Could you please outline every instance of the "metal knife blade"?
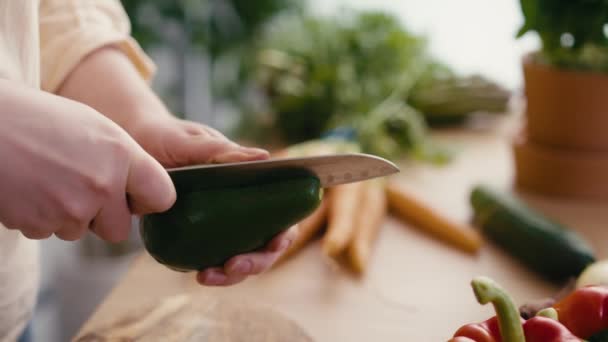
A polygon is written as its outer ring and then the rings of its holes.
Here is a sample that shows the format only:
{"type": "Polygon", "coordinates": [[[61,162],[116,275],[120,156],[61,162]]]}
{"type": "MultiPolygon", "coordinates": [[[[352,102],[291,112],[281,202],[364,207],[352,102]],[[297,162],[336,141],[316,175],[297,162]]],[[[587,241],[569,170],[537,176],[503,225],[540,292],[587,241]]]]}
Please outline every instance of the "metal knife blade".
{"type": "Polygon", "coordinates": [[[399,172],[399,168],[393,163],[381,157],[360,153],[349,153],[308,157],[286,158],[281,158],[258,161],[218,164],[211,164],[199,165],[167,169],[177,188],[186,187],[190,188],[194,187],[198,188],[216,185],[220,182],[224,185],[237,184],[248,179],[253,179],[269,171],[292,168],[297,169],[305,169],[313,173],[320,179],[322,187],[331,187],[337,185],[361,181],[373,178],[386,176],[399,172]]]}

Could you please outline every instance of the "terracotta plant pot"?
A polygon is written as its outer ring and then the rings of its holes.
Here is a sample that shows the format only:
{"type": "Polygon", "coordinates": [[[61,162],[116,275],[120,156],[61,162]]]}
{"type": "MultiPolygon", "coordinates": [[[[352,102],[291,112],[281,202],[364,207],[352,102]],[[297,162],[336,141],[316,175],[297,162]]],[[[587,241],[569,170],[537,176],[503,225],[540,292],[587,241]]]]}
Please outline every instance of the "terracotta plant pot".
{"type": "Polygon", "coordinates": [[[597,200],[608,200],[608,183],[606,179],[608,172],[608,154],[603,152],[592,152],[572,150],[547,146],[539,144],[530,140],[523,133],[515,139],[513,145],[513,154],[515,162],[515,184],[522,189],[545,195],[551,196],[597,200]]]}
{"type": "Polygon", "coordinates": [[[523,68],[525,84],[526,110],[528,129],[528,136],[530,140],[550,146],[591,150],[600,150],[608,152],[608,74],[562,70],[535,62],[531,56],[527,55],[523,60],[523,68]]]}

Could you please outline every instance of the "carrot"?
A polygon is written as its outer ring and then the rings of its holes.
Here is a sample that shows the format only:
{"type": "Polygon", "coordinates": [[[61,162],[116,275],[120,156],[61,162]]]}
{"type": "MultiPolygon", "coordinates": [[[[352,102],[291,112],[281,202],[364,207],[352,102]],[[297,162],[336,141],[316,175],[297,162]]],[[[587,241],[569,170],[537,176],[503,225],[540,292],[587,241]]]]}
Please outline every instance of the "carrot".
{"type": "Polygon", "coordinates": [[[283,254],[277,262],[277,264],[283,262],[303,248],[323,227],[326,222],[328,207],[327,200],[324,199],[318,208],[310,215],[300,222],[298,224],[298,228],[299,232],[297,238],[292,243],[288,250],[283,254]]]}
{"type": "Polygon", "coordinates": [[[364,182],[364,186],[361,206],[357,214],[357,218],[355,230],[353,237],[348,249],[348,259],[354,271],[361,274],[366,271],[372,252],[372,247],[385,218],[388,208],[385,192],[385,183],[383,179],[375,179],[364,182]]]}
{"type": "Polygon", "coordinates": [[[478,251],[482,243],[482,239],[479,233],[470,226],[466,224],[461,224],[453,221],[442,215],[419,201],[395,184],[389,184],[386,189],[387,197],[390,210],[395,213],[403,219],[408,220],[440,239],[466,252],[474,254],[478,251]]]}
{"type": "Polygon", "coordinates": [[[322,249],[325,255],[332,257],[336,257],[346,249],[353,235],[356,219],[362,196],[363,182],[354,183],[339,185],[331,188],[327,195],[329,208],[328,213],[328,224],[326,232],[322,242],[322,249]]]}

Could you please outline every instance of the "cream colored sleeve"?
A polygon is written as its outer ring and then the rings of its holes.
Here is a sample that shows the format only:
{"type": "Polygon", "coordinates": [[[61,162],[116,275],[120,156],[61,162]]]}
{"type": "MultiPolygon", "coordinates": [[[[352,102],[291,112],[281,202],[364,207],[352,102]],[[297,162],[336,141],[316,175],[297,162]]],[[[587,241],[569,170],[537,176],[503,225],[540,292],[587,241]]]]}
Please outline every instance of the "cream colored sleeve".
{"type": "Polygon", "coordinates": [[[69,73],[86,55],[99,48],[111,44],[120,48],[131,61],[140,74],[145,80],[150,81],[156,70],[154,63],[143,51],[139,45],[130,35],[131,31],[130,21],[119,0],[40,0],[40,40],[41,62],[41,81],[42,89],[54,93],[69,73]]]}

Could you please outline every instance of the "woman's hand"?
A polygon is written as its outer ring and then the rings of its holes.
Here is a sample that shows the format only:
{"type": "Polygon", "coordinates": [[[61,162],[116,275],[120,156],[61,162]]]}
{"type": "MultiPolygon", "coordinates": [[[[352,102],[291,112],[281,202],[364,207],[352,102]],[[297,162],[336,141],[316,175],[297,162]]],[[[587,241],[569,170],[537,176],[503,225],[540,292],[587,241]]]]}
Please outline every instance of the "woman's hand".
{"type": "MultiPolygon", "coordinates": [[[[170,114],[164,105],[151,89],[141,78],[129,61],[121,52],[112,48],[104,48],[93,53],[78,65],[59,90],[60,95],[88,104],[121,126],[151,155],[167,168],[207,163],[222,163],[268,159],[269,153],[260,149],[240,146],[215,130],[202,124],[178,119],[170,114]]],[[[244,280],[247,276],[260,273],[268,269],[288,247],[295,237],[298,230],[294,227],[273,239],[264,249],[254,253],[235,256],[222,267],[204,270],[196,276],[200,284],[217,286],[234,284],[244,280]]]]}
{"type": "Polygon", "coordinates": [[[152,115],[148,117],[142,116],[140,120],[131,124],[128,128],[130,135],[149,153],[153,156],[164,166],[168,168],[192,165],[196,164],[225,163],[245,161],[261,160],[269,158],[269,153],[261,149],[241,146],[230,140],[216,130],[205,125],[194,122],[179,119],[169,115],[157,116],[152,115]]]}
{"type": "MultiPolygon", "coordinates": [[[[225,136],[211,128],[204,125],[167,116],[159,117],[151,117],[151,121],[142,120],[131,127],[131,134],[145,150],[167,167],[175,167],[205,163],[223,163],[265,159],[269,157],[268,152],[255,148],[242,147],[226,138],[225,136]]],[[[262,251],[235,256],[231,259],[221,268],[214,268],[205,270],[197,275],[197,281],[204,285],[231,285],[243,281],[247,276],[261,273],[270,268],[291,243],[298,231],[295,227],[275,237],[262,251]]]]}
{"type": "Polygon", "coordinates": [[[42,239],[54,235],[65,240],[77,240],[90,229],[103,239],[114,242],[126,239],[131,228],[131,213],[142,214],[163,211],[171,207],[175,199],[175,188],[163,167],[140,147],[123,129],[88,106],[39,91],[19,86],[6,81],[0,81],[0,122],[0,220],[8,229],[19,229],[27,238],[42,239]]]}
{"type": "Polygon", "coordinates": [[[275,237],[262,251],[234,256],[221,267],[215,268],[210,268],[197,274],[197,280],[201,285],[216,286],[223,286],[235,284],[245,280],[248,276],[261,273],[269,269],[288,248],[297,235],[297,226],[295,226],[275,237]]]}

